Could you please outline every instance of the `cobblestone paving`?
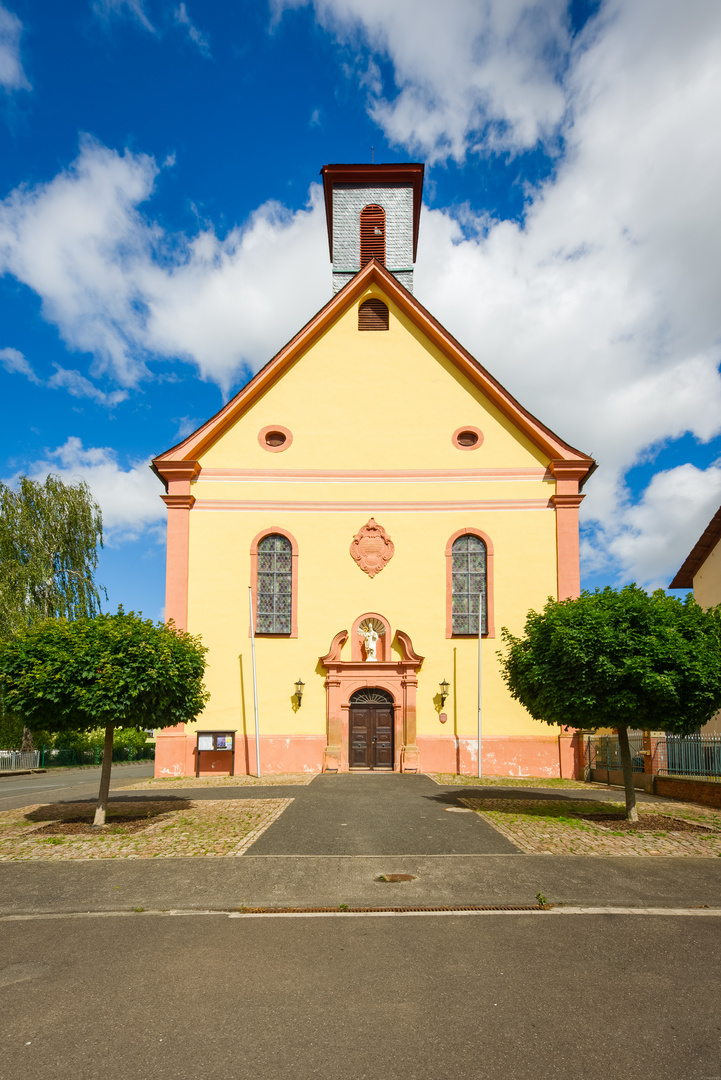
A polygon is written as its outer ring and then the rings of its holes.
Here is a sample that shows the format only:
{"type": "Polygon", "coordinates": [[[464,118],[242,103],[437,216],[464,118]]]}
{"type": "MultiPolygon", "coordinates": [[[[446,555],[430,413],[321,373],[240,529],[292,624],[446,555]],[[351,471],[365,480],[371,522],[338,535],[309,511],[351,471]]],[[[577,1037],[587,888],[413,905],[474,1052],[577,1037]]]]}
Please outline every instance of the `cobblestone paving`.
{"type": "Polygon", "coordinates": [[[473,787],[471,786],[512,788],[514,787],[578,789],[594,790],[595,785],[581,781],[551,777],[534,777],[484,776],[480,778],[476,776],[450,773],[427,773],[428,776],[442,786],[458,786],[473,787]]]}
{"type": "Polygon", "coordinates": [[[0,861],[48,861],[114,859],[142,859],[199,856],[235,857],[241,855],[280,815],[293,800],[285,799],[204,800],[196,802],[183,801],[181,809],[169,808],[168,802],[129,802],[109,807],[108,823],[98,835],[36,835],[49,823],[88,813],[88,803],[39,804],[0,813],[0,861]],[[139,818],[151,814],[151,823],[145,828],[123,833],[121,824],[113,824],[113,813],[136,812],[139,818]]]}
{"type": "Polygon", "coordinates": [[[658,832],[622,832],[614,829],[613,822],[606,826],[572,817],[573,813],[609,812],[616,807],[623,819],[623,802],[557,801],[550,800],[478,799],[468,797],[460,800],[474,810],[527,854],[666,856],[721,857],[721,812],[675,801],[638,804],[639,816],[666,816],[709,827],[709,834],[672,831],[661,821],[658,832]]]}
{"type": "Polygon", "coordinates": [[[129,785],[114,788],[113,791],[147,790],[170,790],[177,789],[258,786],[266,787],[275,786],[307,786],[318,773],[291,773],[289,774],[270,774],[259,777],[242,774],[231,777],[226,775],[221,776],[195,777],[184,776],[180,777],[164,777],[152,778],[129,785]]]}

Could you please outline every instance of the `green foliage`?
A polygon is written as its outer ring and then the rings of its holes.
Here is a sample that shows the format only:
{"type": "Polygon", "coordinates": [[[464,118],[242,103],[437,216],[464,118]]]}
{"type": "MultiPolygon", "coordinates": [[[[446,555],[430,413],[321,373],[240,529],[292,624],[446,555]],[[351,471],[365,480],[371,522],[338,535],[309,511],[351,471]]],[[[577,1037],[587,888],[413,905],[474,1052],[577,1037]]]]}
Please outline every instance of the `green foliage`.
{"type": "Polygon", "coordinates": [[[100,611],[100,597],[94,581],[98,545],[102,547],[102,524],[99,508],[85,482],[67,485],[57,476],[49,475],[43,484],[22,476],[16,491],[0,482],[0,640],[6,639],[22,628],[49,617],[74,618],[93,616],[100,611]]]}
{"type": "Polygon", "coordinates": [[[142,728],[169,726],[196,718],[209,697],[202,683],[206,650],[198,638],[167,624],[155,623],[119,609],[115,615],[105,614],[91,618],[47,620],[21,630],[8,642],[0,643],[0,685],[6,711],[21,717],[26,724],[65,734],[93,731],[99,727],[142,728]]]}
{"type": "MultiPolygon", "coordinates": [[[[24,726],[21,718],[4,713],[0,707],[0,749],[19,749],[23,740],[23,730],[24,726]]],[[[32,729],[32,738],[35,744],[36,748],[40,749],[44,745],[51,745],[53,737],[50,732],[43,728],[37,728],[32,729]]]]}
{"type": "Polygon", "coordinates": [[[559,602],[549,599],[542,613],[528,612],[524,638],[516,638],[504,627],[502,634],[507,650],[500,655],[503,675],[513,697],[519,700],[536,720],[593,730],[603,727],[649,728],[684,734],[703,726],[721,706],[721,607],[705,610],[689,595],[682,601],[659,590],[650,595],[634,584],[617,591],[609,587],[559,602]]]}

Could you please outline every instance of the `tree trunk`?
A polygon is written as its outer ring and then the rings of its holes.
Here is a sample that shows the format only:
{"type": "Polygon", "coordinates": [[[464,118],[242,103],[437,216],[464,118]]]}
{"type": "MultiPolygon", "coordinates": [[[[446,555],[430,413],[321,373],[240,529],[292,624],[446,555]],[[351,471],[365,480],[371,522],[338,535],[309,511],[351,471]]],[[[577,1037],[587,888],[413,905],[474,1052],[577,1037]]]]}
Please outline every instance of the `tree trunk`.
{"type": "Polygon", "coordinates": [[[636,797],[633,776],[631,757],[628,736],[628,730],[626,725],[621,725],[617,727],[624,783],[626,807],[626,819],[633,822],[638,821],[638,814],[636,806],[636,797]]]}
{"type": "Polygon", "coordinates": [[[31,752],[35,750],[34,742],[32,734],[29,728],[24,725],[22,734],[21,749],[22,752],[31,752]]]}
{"type": "Polygon", "coordinates": [[[109,793],[109,787],[111,775],[113,745],[114,725],[108,725],[105,730],[104,751],[100,785],[98,800],[93,826],[104,826],[106,819],[106,811],[109,793]]]}

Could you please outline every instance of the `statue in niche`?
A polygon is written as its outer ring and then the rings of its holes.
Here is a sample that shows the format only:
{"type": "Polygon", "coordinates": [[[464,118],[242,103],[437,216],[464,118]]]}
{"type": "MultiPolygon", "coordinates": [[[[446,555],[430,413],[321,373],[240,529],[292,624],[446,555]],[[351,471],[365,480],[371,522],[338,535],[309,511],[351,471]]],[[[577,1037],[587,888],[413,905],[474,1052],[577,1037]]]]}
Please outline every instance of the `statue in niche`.
{"type": "Polygon", "coordinates": [[[385,634],[385,628],[382,622],[378,619],[370,618],[363,621],[358,628],[358,635],[364,639],[364,643],[367,662],[377,662],[377,647],[379,638],[385,634]]]}

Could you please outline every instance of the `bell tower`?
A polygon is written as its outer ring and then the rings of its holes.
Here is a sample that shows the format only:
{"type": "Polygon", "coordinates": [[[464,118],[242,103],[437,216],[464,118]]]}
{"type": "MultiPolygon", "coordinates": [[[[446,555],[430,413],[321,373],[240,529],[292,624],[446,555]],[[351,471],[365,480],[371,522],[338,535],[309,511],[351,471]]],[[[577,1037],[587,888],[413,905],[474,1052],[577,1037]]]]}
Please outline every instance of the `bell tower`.
{"type": "Polygon", "coordinates": [[[336,164],[323,166],[322,171],[334,294],[338,291],[374,257],[407,289],[413,292],[413,267],[416,257],[424,171],[424,165],[417,163],[399,164],[336,164]]]}

